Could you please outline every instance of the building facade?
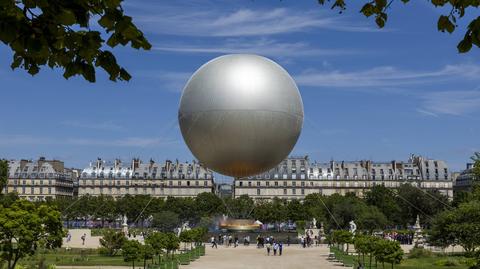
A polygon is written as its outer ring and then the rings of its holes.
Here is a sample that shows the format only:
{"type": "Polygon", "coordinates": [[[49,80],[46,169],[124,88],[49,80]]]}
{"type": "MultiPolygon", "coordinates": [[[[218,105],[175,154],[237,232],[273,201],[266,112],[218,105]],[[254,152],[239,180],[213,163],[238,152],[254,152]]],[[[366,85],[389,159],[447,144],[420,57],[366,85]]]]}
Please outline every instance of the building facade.
{"type": "Polygon", "coordinates": [[[460,174],[456,177],[454,187],[454,191],[458,192],[465,191],[470,191],[472,188],[474,181],[476,180],[473,172],[474,164],[472,163],[467,163],[466,168],[464,171],[460,172],[460,174]]]}
{"type": "Polygon", "coordinates": [[[69,197],[73,197],[73,183],[78,175],[78,170],[65,168],[63,162],[58,160],[47,160],[43,157],[40,157],[37,161],[27,160],[13,160],[9,161],[9,171],[7,187],[7,192],[16,192],[21,197],[32,201],[39,200],[44,200],[48,198],[69,197]]]}
{"type": "Polygon", "coordinates": [[[168,160],[163,163],[158,163],[151,160],[145,163],[138,159],[133,159],[131,163],[124,164],[118,159],[110,163],[98,158],[82,171],[78,183],[78,196],[89,194],[94,196],[103,195],[109,195],[115,197],[123,196],[127,194],[134,195],[150,195],[156,197],[165,197],[169,196],[182,197],[192,197],[204,192],[214,192],[214,180],[213,173],[195,161],[192,163],[185,163],[173,162],[168,160]]]}
{"type": "Polygon", "coordinates": [[[446,163],[440,160],[434,160],[412,155],[407,161],[375,162],[368,160],[364,161],[340,162],[332,161],[325,163],[310,162],[309,157],[295,157],[286,159],[280,164],[266,173],[251,177],[236,179],[234,183],[234,193],[235,197],[246,194],[255,199],[271,199],[275,197],[290,199],[303,199],[307,194],[319,193],[324,195],[354,193],[359,196],[363,196],[364,192],[377,185],[383,185],[388,188],[396,188],[405,183],[413,185],[425,190],[434,189],[449,197],[453,197],[453,182],[446,163]]]}

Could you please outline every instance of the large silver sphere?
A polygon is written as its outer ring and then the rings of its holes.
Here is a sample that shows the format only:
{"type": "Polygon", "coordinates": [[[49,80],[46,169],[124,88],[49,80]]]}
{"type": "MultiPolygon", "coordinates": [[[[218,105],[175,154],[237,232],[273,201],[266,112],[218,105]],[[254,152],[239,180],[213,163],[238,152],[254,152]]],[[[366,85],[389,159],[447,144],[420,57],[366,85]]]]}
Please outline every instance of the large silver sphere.
{"type": "Polygon", "coordinates": [[[256,55],[235,54],[222,56],[214,59],[205,64],[195,72],[185,86],[181,99],[178,117],[181,131],[187,145],[195,157],[207,167],[221,174],[236,177],[246,177],[264,172],[279,164],[292,150],[300,134],[303,122],[303,105],[299,91],[294,81],[284,69],[272,60],[256,55]]]}

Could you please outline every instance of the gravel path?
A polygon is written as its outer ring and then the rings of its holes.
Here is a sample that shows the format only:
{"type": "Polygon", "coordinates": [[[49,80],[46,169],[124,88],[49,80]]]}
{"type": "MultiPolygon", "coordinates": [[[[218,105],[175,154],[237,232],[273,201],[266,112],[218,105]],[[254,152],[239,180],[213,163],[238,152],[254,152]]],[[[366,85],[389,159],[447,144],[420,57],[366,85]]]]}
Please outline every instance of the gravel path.
{"type": "Polygon", "coordinates": [[[267,256],[265,249],[258,249],[254,246],[247,247],[241,246],[237,248],[232,247],[228,248],[221,246],[217,249],[213,249],[207,244],[206,255],[186,266],[180,267],[187,269],[242,269],[246,268],[253,269],[310,269],[314,268],[319,269],[338,269],[341,265],[327,261],[329,251],[326,246],[314,247],[303,249],[296,245],[293,245],[289,247],[285,246],[282,256],[267,256]]]}

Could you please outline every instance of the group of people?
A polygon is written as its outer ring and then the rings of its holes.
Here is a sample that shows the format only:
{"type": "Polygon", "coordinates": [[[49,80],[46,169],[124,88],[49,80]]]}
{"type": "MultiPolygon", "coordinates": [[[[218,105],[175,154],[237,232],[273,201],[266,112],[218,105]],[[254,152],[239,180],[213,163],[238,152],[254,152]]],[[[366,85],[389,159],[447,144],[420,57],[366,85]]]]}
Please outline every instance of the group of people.
{"type": "Polygon", "coordinates": [[[398,233],[394,231],[392,232],[384,232],[383,237],[384,239],[393,240],[391,241],[395,240],[399,242],[401,244],[409,244],[407,245],[413,244],[413,234],[410,234],[398,233]]]}
{"type": "Polygon", "coordinates": [[[306,236],[302,236],[300,239],[300,243],[303,248],[310,247],[314,244],[316,246],[318,246],[320,243],[320,241],[317,236],[313,237],[307,234],[306,236]]]}
{"type": "MultiPolygon", "coordinates": [[[[239,238],[236,234],[235,236],[229,235],[220,235],[222,234],[218,235],[218,242],[214,235],[212,236],[210,240],[211,246],[213,248],[218,248],[218,244],[223,245],[227,247],[229,247],[233,245],[234,248],[238,247],[239,243],[239,238]]],[[[243,238],[243,244],[247,247],[250,243],[250,236],[248,235],[244,237],[243,238]]]]}
{"type": "MultiPolygon", "coordinates": [[[[257,248],[266,248],[267,252],[267,255],[270,256],[270,253],[273,252],[273,255],[276,256],[278,252],[279,257],[280,255],[281,257],[283,250],[283,243],[281,242],[277,242],[273,236],[269,236],[265,237],[258,235],[256,239],[257,241],[257,248]]],[[[290,241],[289,239],[288,237],[288,241],[290,241]]]]}
{"type": "MultiPolygon", "coordinates": [[[[277,242],[273,236],[261,237],[263,236],[258,235],[256,239],[257,241],[257,248],[266,248],[268,257],[273,251],[273,255],[276,256],[278,255],[281,256],[283,252],[283,242],[277,242]]],[[[232,244],[235,249],[239,244],[239,239],[237,235],[234,236],[230,235],[222,235],[218,235],[218,239],[214,236],[210,237],[211,248],[218,248],[218,245],[223,245],[226,247],[230,247],[232,244]]],[[[250,243],[250,237],[251,236],[247,235],[243,237],[243,244],[247,247],[250,243]]]]}
{"type": "Polygon", "coordinates": [[[283,243],[281,242],[276,243],[274,239],[272,243],[268,241],[266,244],[267,256],[270,256],[271,251],[273,251],[273,255],[276,256],[278,251],[278,255],[281,256],[283,251],[283,243]]]}

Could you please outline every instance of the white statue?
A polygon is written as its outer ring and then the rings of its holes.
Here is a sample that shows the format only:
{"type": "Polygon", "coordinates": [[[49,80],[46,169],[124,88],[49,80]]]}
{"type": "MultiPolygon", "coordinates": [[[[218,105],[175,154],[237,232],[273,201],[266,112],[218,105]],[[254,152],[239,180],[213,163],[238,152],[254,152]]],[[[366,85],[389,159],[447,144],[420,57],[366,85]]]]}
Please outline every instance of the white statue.
{"type": "Polygon", "coordinates": [[[349,229],[352,234],[355,235],[355,232],[357,228],[357,226],[353,220],[349,222],[350,228],[351,229],[349,229]]]}
{"type": "Polygon", "coordinates": [[[125,214],[122,219],[123,219],[123,221],[122,225],[123,229],[122,229],[125,236],[128,236],[128,230],[127,217],[125,214]]]}
{"type": "Polygon", "coordinates": [[[181,227],[177,228],[177,236],[180,236],[181,232],[191,230],[191,228],[189,226],[189,222],[187,221],[183,223],[181,227]]]}
{"type": "Polygon", "coordinates": [[[317,224],[316,226],[317,222],[315,216],[312,221],[313,228],[317,228],[317,224]]]}

